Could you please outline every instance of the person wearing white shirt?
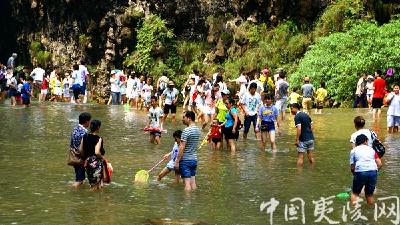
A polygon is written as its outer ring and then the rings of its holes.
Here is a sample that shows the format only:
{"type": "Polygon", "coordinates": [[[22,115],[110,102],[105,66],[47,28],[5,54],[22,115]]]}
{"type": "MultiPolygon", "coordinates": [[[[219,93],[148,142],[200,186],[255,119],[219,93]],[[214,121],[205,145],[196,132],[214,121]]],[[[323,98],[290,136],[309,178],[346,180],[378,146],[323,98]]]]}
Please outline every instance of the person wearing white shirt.
{"type": "Polygon", "coordinates": [[[248,83],[246,75],[245,76],[242,72],[239,77],[237,79],[231,80],[229,78],[229,82],[235,82],[240,85],[240,89],[238,93],[239,100],[241,100],[243,97],[247,92],[247,88],[246,86],[248,83]]]}
{"type": "Polygon", "coordinates": [[[393,88],[393,92],[389,93],[387,97],[388,110],[387,111],[387,123],[388,131],[389,133],[398,132],[398,128],[400,125],[400,102],[399,85],[394,85],[393,88]]]}
{"type": "Polygon", "coordinates": [[[87,95],[86,90],[87,82],[89,73],[87,67],[85,65],[85,61],[83,60],[80,61],[79,69],[79,73],[81,76],[82,83],[81,90],[81,94],[84,95],[84,99],[83,102],[86,103],[87,99],[87,95]]]}
{"type": "Polygon", "coordinates": [[[112,104],[115,105],[119,105],[120,103],[121,97],[120,86],[120,82],[118,78],[116,77],[116,73],[117,72],[113,71],[111,73],[110,83],[111,85],[111,92],[112,104]]]}
{"type": "Polygon", "coordinates": [[[74,64],[73,67],[72,77],[73,83],[72,87],[73,91],[73,98],[75,98],[70,100],[73,101],[74,101],[79,104],[81,101],[79,97],[80,94],[82,94],[81,92],[81,88],[83,84],[81,77],[81,75],[79,72],[79,66],[78,64],[74,64]]]}
{"type": "Polygon", "coordinates": [[[350,200],[353,205],[355,205],[363,188],[364,188],[365,195],[367,202],[367,204],[371,205],[375,202],[373,196],[377,182],[377,175],[378,169],[382,168],[382,163],[377,153],[368,144],[368,137],[363,134],[361,134],[356,137],[356,147],[351,150],[350,157],[350,168],[353,175],[353,181],[351,198],[350,200]]]}
{"type": "Polygon", "coordinates": [[[257,84],[255,83],[251,83],[249,91],[244,95],[240,103],[240,104],[242,108],[245,113],[244,122],[244,132],[243,137],[246,141],[251,124],[252,122],[257,137],[256,126],[257,128],[257,114],[259,107],[261,103],[261,96],[256,92],[257,88],[257,84]]]}
{"type": "Polygon", "coordinates": [[[360,135],[361,134],[363,134],[368,137],[368,144],[371,148],[372,147],[373,139],[373,135],[377,136],[374,131],[364,128],[365,124],[365,119],[361,116],[356,116],[354,119],[354,125],[357,131],[352,134],[350,138],[351,148],[354,148],[356,145],[356,137],[360,135]]]}
{"type": "Polygon", "coordinates": [[[39,93],[40,93],[41,88],[43,80],[45,74],[45,70],[41,68],[41,65],[39,65],[34,69],[33,69],[30,75],[34,80],[34,87],[36,91],[34,92],[39,93]]]}
{"type": "Polygon", "coordinates": [[[172,121],[175,122],[176,120],[176,110],[178,97],[179,91],[176,89],[173,81],[169,81],[167,87],[163,92],[161,96],[161,100],[163,101],[164,105],[164,118],[163,116],[164,122],[167,118],[170,111],[172,116],[172,121]]]}
{"type": "Polygon", "coordinates": [[[131,102],[135,97],[133,93],[134,93],[134,89],[135,81],[132,77],[132,75],[130,75],[128,76],[126,92],[127,97],[128,101],[127,99],[127,104],[130,105],[131,103],[131,102]]]}

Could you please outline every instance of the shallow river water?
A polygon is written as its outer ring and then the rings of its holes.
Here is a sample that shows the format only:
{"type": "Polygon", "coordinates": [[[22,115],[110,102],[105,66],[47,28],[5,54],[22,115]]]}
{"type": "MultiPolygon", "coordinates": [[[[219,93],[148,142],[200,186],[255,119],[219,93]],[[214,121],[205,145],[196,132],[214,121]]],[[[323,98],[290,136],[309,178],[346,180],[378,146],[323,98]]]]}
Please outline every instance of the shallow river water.
{"type": "MultiPolygon", "coordinates": [[[[225,150],[214,152],[206,145],[199,151],[198,180],[198,190],[189,194],[184,193],[182,184],[175,184],[171,173],[159,183],[154,177],[166,164],[163,164],[151,173],[149,185],[136,185],[131,181],[138,170],[151,168],[173,145],[172,133],[176,129],[184,128],[180,120],[175,124],[168,122],[164,127],[169,130],[162,138],[162,143],[159,147],[148,143],[148,135],[141,130],[145,125],[147,119],[145,114],[119,106],[86,105],[78,106],[60,103],[42,105],[34,104],[30,109],[12,108],[7,105],[0,105],[0,224],[147,224],[159,218],[169,218],[173,220],[184,220],[206,224],[272,224],[328,224],[335,221],[341,224],[393,224],[396,215],[378,213],[374,218],[375,208],[362,205],[360,212],[368,221],[356,220],[357,213],[346,210],[346,201],[335,197],[326,201],[325,208],[318,208],[321,198],[327,198],[346,191],[351,187],[352,176],[349,170],[348,161],[350,147],[349,138],[354,129],[352,120],[357,115],[363,115],[367,120],[367,126],[374,129],[387,147],[383,168],[378,178],[377,198],[400,196],[399,182],[400,166],[400,134],[388,135],[386,131],[386,113],[382,114],[380,120],[374,122],[368,110],[336,109],[327,109],[323,115],[312,115],[316,140],[316,165],[311,169],[306,162],[303,170],[296,168],[296,150],[293,144],[295,132],[292,115],[288,117],[283,125],[282,135],[277,138],[278,153],[274,154],[260,151],[252,133],[247,143],[240,139],[237,143],[239,150],[233,155],[225,150]],[[78,114],[85,111],[90,112],[94,118],[102,121],[101,135],[105,142],[106,156],[114,167],[113,181],[102,190],[97,192],[90,192],[86,182],[81,189],[74,189],[70,187],[74,177],[73,168],[66,165],[66,159],[71,130],[78,123],[78,114]],[[279,202],[274,211],[268,204],[272,198],[279,202]],[[304,214],[302,213],[301,200],[304,200],[304,214]]],[[[385,202],[388,206],[396,200],[389,200],[385,202]]],[[[377,206],[384,204],[382,199],[377,206]]]]}

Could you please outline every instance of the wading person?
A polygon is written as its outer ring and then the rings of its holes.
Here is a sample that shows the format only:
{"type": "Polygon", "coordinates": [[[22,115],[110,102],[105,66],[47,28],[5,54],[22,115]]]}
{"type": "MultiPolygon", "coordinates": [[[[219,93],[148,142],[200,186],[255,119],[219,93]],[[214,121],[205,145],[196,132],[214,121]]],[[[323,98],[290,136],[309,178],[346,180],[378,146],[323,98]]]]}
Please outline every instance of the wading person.
{"type": "Polygon", "coordinates": [[[322,110],[324,106],[325,100],[327,96],[327,90],[325,88],[325,83],[326,82],[322,81],[320,83],[320,88],[318,88],[315,94],[316,96],[316,105],[317,105],[315,110],[315,114],[322,114],[322,110]]]}
{"type": "Polygon", "coordinates": [[[285,116],[287,107],[288,106],[287,102],[288,98],[289,83],[285,80],[286,75],[285,74],[283,71],[279,71],[279,73],[276,84],[275,91],[276,103],[275,105],[278,110],[279,110],[281,117],[281,121],[285,120],[285,116]]]}
{"type": "Polygon", "coordinates": [[[244,128],[243,139],[246,140],[249,131],[251,126],[251,123],[253,123],[253,128],[257,138],[257,136],[258,130],[256,133],[257,119],[257,114],[259,107],[261,103],[261,99],[260,95],[256,92],[257,88],[257,84],[255,83],[251,83],[249,89],[249,91],[245,93],[240,103],[243,110],[245,114],[244,119],[244,128]]]}
{"type": "Polygon", "coordinates": [[[267,136],[268,134],[270,140],[272,152],[276,152],[276,146],[275,139],[276,131],[278,131],[279,127],[278,121],[279,111],[272,103],[273,103],[273,99],[272,95],[270,95],[266,94],[263,100],[264,105],[260,107],[258,115],[258,120],[257,131],[261,131],[261,144],[260,142],[261,151],[265,151],[267,136]]]}
{"type": "Polygon", "coordinates": [[[312,100],[314,93],[314,88],[312,84],[310,83],[310,79],[309,77],[305,77],[303,86],[301,87],[302,97],[303,97],[302,101],[303,111],[307,113],[309,115],[311,115],[312,101],[312,100]]]}
{"type": "Polygon", "coordinates": [[[175,141],[172,151],[169,153],[164,155],[162,159],[167,160],[169,157],[170,159],[165,168],[158,174],[157,180],[159,181],[170,172],[173,171],[175,171],[175,179],[176,183],[179,183],[179,171],[174,168],[177,156],[178,156],[180,141],[181,143],[181,139],[182,131],[180,130],[178,130],[173,133],[173,137],[175,141]]]}
{"type": "Polygon", "coordinates": [[[179,146],[179,152],[177,158],[175,162],[175,170],[179,170],[185,186],[184,191],[192,191],[197,189],[196,180],[195,180],[197,165],[197,150],[199,142],[200,136],[200,129],[196,126],[195,121],[195,114],[191,111],[187,111],[184,115],[182,121],[187,126],[183,131],[181,137],[181,142],[179,146]]]}
{"type": "Polygon", "coordinates": [[[351,199],[351,204],[355,205],[361,191],[364,186],[365,195],[367,202],[367,204],[372,205],[374,202],[373,194],[377,183],[377,175],[378,169],[382,168],[382,163],[376,152],[368,145],[368,140],[367,136],[361,134],[356,137],[356,147],[351,151],[350,156],[350,168],[353,175],[353,181],[351,199]]]}
{"type": "Polygon", "coordinates": [[[381,111],[381,107],[383,106],[383,99],[385,95],[386,89],[386,81],[380,76],[382,76],[382,72],[381,70],[377,70],[375,73],[375,79],[373,83],[374,91],[372,100],[373,116],[375,118],[380,115],[381,111]]]}
{"type": "Polygon", "coordinates": [[[34,91],[38,94],[38,98],[41,92],[42,83],[45,76],[45,70],[41,68],[41,67],[40,63],[30,74],[30,76],[34,78],[34,91]]]}
{"type": "Polygon", "coordinates": [[[121,102],[121,86],[119,78],[116,76],[116,72],[114,71],[112,71],[111,74],[110,82],[111,86],[111,95],[112,105],[119,105],[121,102]]]}
{"type": "Polygon", "coordinates": [[[93,120],[90,124],[90,133],[83,135],[80,146],[80,151],[82,154],[82,158],[86,161],[85,165],[87,177],[92,191],[94,190],[102,188],[103,184],[103,164],[105,151],[103,147],[103,142],[102,138],[98,135],[100,130],[101,125],[101,121],[97,120],[93,120]]]}
{"type": "Polygon", "coordinates": [[[387,113],[387,124],[388,132],[390,133],[394,132],[398,132],[398,126],[400,126],[400,102],[399,85],[394,85],[393,90],[387,97],[388,110],[387,113]]]}
{"type": "Polygon", "coordinates": [[[73,66],[73,70],[72,75],[73,83],[72,87],[74,100],[75,103],[80,104],[81,102],[80,97],[83,84],[82,77],[80,73],[79,75],[79,66],[80,65],[76,64],[74,65],[73,66]]]}
{"type": "Polygon", "coordinates": [[[178,97],[179,91],[176,89],[173,81],[169,81],[167,87],[162,93],[161,97],[161,101],[163,101],[164,105],[164,120],[165,122],[167,118],[169,113],[171,112],[172,120],[174,123],[176,120],[176,113],[178,97]]]}
{"type": "Polygon", "coordinates": [[[362,108],[366,108],[367,107],[366,92],[366,85],[367,81],[366,78],[367,78],[366,74],[361,74],[361,75],[357,83],[355,95],[355,99],[354,103],[353,108],[357,108],[360,103],[361,103],[362,108]]]}
{"type": "Polygon", "coordinates": [[[313,165],[315,161],[313,153],[314,147],[314,137],[312,129],[312,121],[309,115],[304,112],[300,112],[300,104],[295,103],[290,106],[291,112],[295,116],[294,121],[295,121],[296,133],[295,144],[297,147],[298,156],[297,163],[297,167],[303,167],[304,155],[307,151],[307,156],[310,164],[313,165]]]}
{"type": "Polygon", "coordinates": [[[146,128],[150,128],[150,140],[149,138],[150,143],[152,143],[156,142],[156,144],[160,144],[161,140],[162,125],[163,117],[163,111],[158,105],[157,97],[153,96],[151,98],[151,106],[149,109],[148,114],[149,120],[147,125],[146,128]]]}
{"type": "Polygon", "coordinates": [[[29,107],[30,105],[30,99],[32,95],[32,93],[31,86],[33,82],[33,78],[31,77],[29,77],[27,82],[24,83],[21,89],[22,103],[25,107],[29,107]]]}
{"type": "Polygon", "coordinates": [[[237,140],[239,136],[239,126],[238,128],[239,122],[239,117],[238,110],[234,107],[235,105],[235,100],[231,98],[225,102],[225,103],[227,107],[228,111],[225,115],[226,121],[224,124],[223,130],[223,134],[227,143],[227,146],[231,153],[235,153],[236,149],[235,142],[235,140],[237,140]]]}
{"type": "Polygon", "coordinates": [[[6,83],[8,90],[8,96],[9,96],[11,100],[11,104],[12,106],[16,106],[16,97],[18,94],[17,90],[18,84],[16,79],[10,67],[9,69],[8,67],[6,77],[7,81],[6,83]]]}
{"type": "Polygon", "coordinates": [[[353,133],[350,138],[351,148],[357,147],[356,146],[356,137],[360,135],[360,134],[364,134],[368,139],[368,144],[371,148],[373,140],[372,135],[374,135],[376,136],[375,132],[369,129],[364,128],[365,124],[365,119],[361,116],[356,116],[353,121],[356,132],[353,133]]]}
{"type": "MultiPolygon", "coordinates": [[[[72,130],[71,137],[70,146],[71,150],[76,151],[74,152],[79,152],[80,148],[81,141],[83,136],[87,133],[87,129],[90,125],[91,119],[91,115],[88,113],[84,112],[79,115],[79,124],[72,130]]],[[[71,186],[75,187],[79,187],[82,184],[85,179],[85,169],[83,164],[79,165],[75,165],[74,167],[75,173],[75,181],[73,185],[71,186]]]]}

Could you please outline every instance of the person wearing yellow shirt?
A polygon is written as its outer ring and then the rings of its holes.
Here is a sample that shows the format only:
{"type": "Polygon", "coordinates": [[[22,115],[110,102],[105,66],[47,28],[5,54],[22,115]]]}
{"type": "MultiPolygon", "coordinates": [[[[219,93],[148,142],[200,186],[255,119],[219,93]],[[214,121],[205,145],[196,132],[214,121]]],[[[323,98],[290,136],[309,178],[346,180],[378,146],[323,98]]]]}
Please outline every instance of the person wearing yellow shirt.
{"type": "Polygon", "coordinates": [[[298,87],[293,87],[292,92],[289,96],[289,105],[291,105],[295,103],[299,103],[300,105],[301,100],[300,102],[301,95],[297,93],[298,89],[298,87]]]}
{"type": "Polygon", "coordinates": [[[269,70],[266,68],[261,71],[261,73],[259,79],[260,82],[263,83],[263,91],[272,94],[274,94],[275,86],[273,79],[270,77],[269,76],[269,70]]]}
{"type": "Polygon", "coordinates": [[[315,92],[316,98],[317,106],[315,110],[315,114],[322,114],[322,110],[324,105],[325,99],[327,96],[327,90],[325,88],[325,83],[326,82],[322,81],[320,83],[320,88],[317,89],[316,94],[315,92]]]}

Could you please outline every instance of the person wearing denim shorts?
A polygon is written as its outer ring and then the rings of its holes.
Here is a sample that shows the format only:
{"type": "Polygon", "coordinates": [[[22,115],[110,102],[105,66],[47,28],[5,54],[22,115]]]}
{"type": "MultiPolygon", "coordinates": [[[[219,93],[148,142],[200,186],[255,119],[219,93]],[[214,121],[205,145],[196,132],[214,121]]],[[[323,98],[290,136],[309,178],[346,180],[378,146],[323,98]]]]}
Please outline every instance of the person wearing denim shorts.
{"type": "Polygon", "coordinates": [[[300,111],[300,105],[297,103],[295,103],[290,105],[291,113],[296,116],[294,119],[297,132],[296,133],[295,145],[297,146],[298,157],[297,162],[297,167],[302,167],[304,159],[304,153],[307,152],[307,156],[310,163],[312,165],[316,162],[313,155],[314,145],[314,137],[312,129],[312,121],[310,117],[307,113],[300,111]]]}
{"type": "Polygon", "coordinates": [[[195,178],[197,166],[197,150],[200,138],[200,129],[196,126],[195,121],[195,114],[191,111],[187,111],[184,115],[182,121],[187,126],[183,131],[181,137],[181,142],[179,146],[179,151],[178,156],[175,162],[175,169],[179,169],[180,173],[185,185],[185,191],[192,191],[197,188],[195,178]]]}
{"type": "Polygon", "coordinates": [[[353,181],[351,199],[351,204],[355,205],[363,187],[364,187],[366,199],[368,204],[371,205],[374,203],[373,194],[376,186],[377,180],[377,170],[382,167],[382,162],[377,154],[368,144],[368,138],[365,134],[361,134],[356,137],[356,147],[351,150],[350,157],[350,168],[353,175],[353,181]]]}
{"type": "MultiPolygon", "coordinates": [[[[88,113],[84,112],[79,115],[79,123],[73,130],[71,134],[70,148],[76,151],[79,151],[79,149],[82,137],[87,133],[87,128],[89,127],[91,120],[91,115],[88,113]]],[[[82,163],[82,165],[78,165],[74,166],[75,174],[75,183],[71,186],[75,187],[79,187],[82,184],[85,179],[85,169],[83,165],[82,163]]]]}

